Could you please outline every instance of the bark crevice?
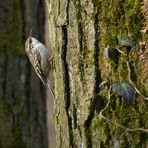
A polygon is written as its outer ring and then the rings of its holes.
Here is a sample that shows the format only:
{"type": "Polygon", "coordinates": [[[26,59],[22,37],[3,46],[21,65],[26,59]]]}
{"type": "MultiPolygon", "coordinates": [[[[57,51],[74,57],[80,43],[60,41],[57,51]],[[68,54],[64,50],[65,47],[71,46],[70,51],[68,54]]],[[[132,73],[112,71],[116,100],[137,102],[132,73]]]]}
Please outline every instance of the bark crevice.
{"type": "Polygon", "coordinates": [[[97,110],[97,111],[102,109],[103,108],[103,104],[104,104],[102,99],[99,95],[99,90],[100,92],[99,85],[101,82],[101,73],[99,67],[99,50],[100,52],[99,46],[99,42],[100,38],[99,33],[99,8],[95,8],[95,4],[94,6],[95,13],[94,22],[95,37],[94,48],[94,62],[95,60],[94,64],[95,72],[94,70],[95,76],[94,91],[93,93],[94,95],[91,102],[90,111],[89,115],[86,121],[85,122],[84,126],[85,126],[86,145],[87,147],[91,148],[92,146],[92,137],[91,132],[92,132],[90,128],[92,121],[94,117],[95,110],[97,110]]]}
{"type": "Polygon", "coordinates": [[[70,90],[69,77],[69,73],[68,64],[66,58],[67,60],[67,49],[68,39],[67,26],[65,25],[63,26],[62,27],[62,42],[63,40],[62,47],[62,51],[61,56],[62,60],[63,74],[64,87],[64,91],[65,107],[66,113],[68,121],[69,135],[69,143],[72,148],[73,146],[73,136],[72,123],[72,119],[70,115],[69,116],[70,102],[71,104],[70,99],[70,90]]]}
{"type": "Polygon", "coordinates": [[[95,77],[94,92],[94,102],[95,108],[98,112],[99,109],[99,111],[104,107],[103,103],[104,104],[102,99],[99,95],[100,90],[99,86],[102,81],[101,76],[101,74],[99,62],[100,47],[99,46],[100,42],[100,38],[99,34],[100,36],[99,23],[99,10],[98,6],[97,9],[94,4],[94,8],[96,12],[94,19],[94,23],[95,35],[95,40],[94,45],[95,49],[94,54],[94,59],[95,63],[94,61],[95,71],[95,77]]]}
{"type": "Polygon", "coordinates": [[[84,43],[84,33],[83,29],[82,16],[81,12],[82,8],[80,1],[81,0],[77,0],[79,1],[75,2],[75,7],[77,11],[76,11],[77,13],[76,15],[77,19],[78,29],[78,34],[79,48],[80,55],[79,56],[79,63],[80,77],[82,84],[84,83],[84,70],[85,72],[84,67],[84,62],[83,64],[84,56],[84,52],[85,54],[83,45],[84,43]]]}

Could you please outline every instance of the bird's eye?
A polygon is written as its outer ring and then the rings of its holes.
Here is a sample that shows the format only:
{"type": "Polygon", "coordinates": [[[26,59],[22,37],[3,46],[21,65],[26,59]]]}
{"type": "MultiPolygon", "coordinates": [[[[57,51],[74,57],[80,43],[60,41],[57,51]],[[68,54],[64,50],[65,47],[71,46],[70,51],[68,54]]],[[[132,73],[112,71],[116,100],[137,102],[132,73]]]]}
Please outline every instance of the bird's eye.
{"type": "Polygon", "coordinates": [[[29,40],[29,44],[33,43],[32,42],[31,37],[29,40]]]}

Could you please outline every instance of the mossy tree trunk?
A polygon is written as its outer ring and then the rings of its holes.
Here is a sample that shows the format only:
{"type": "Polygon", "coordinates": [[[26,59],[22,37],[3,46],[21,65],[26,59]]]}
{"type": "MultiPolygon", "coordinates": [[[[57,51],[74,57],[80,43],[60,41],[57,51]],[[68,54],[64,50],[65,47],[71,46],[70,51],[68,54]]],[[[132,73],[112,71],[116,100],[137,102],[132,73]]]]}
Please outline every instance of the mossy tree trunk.
{"type": "Polygon", "coordinates": [[[135,99],[132,105],[128,105],[115,93],[109,95],[109,88],[99,88],[99,84],[103,81],[108,79],[112,84],[118,82],[126,82],[131,83],[144,94],[148,96],[148,69],[144,60],[140,60],[139,50],[137,45],[139,41],[145,41],[147,36],[140,33],[144,20],[140,8],[142,0],[133,0],[129,1],[115,0],[110,1],[104,0],[91,0],[93,1],[85,0],[47,0],[49,15],[49,23],[50,43],[54,53],[54,66],[55,98],[55,114],[57,147],[67,148],[70,147],[78,148],[83,147],[91,148],[100,147],[138,147],[145,148],[148,143],[148,135],[147,130],[141,131],[141,129],[132,131],[124,128],[129,128],[133,129],[138,128],[148,129],[148,111],[147,113],[148,102],[141,97],[135,90],[135,99]],[[130,37],[134,45],[131,51],[126,56],[121,53],[119,57],[115,57],[115,63],[105,57],[103,53],[104,48],[109,45],[113,48],[117,48],[118,44],[118,39],[125,35],[130,37]],[[111,100],[108,102],[109,96],[111,100]],[[100,110],[103,115],[101,117],[100,110]],[[128,66],[127,62],[131,63],[128,66]],[[108,106],[105,105],[109,102],[108,106]],[[103,110],[106,106],[107,108],[103,110]]]}
{"type": "Polygon", "coordinates": [[[47,148],[47,140],[46,117],[46,100],[45,93],[41,85],[40,81],[37,77],[26,55],[24,47],[25,41],[29,34],[29,29],[33,28],[33,35],[37,38],[43,41],[44,37],[43,35],[44,33],[45,14],[44,9],[45,5],[44,1],[40,0],[36,1],[30,0],[6,0],[4,1],[0,0],[0,148],[47,148]]]}

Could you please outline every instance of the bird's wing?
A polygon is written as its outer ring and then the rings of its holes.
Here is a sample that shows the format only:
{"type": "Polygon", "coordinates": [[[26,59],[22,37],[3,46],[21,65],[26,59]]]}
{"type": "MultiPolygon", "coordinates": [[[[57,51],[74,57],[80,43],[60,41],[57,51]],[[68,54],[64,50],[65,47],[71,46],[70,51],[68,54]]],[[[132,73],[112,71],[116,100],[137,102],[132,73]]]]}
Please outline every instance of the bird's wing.
{"type": "Polygon", "coordinates": [[[37,50],[34,50],[34,53],[32,54],[34,61],[33,59],[34,63],[33,66],[34,64],[34,70],[35,68],[36,73],[41,80],[44,85],[46,84],[45,78],[41,67],[41,57],[39,53],[38,54],[37,50]]]}

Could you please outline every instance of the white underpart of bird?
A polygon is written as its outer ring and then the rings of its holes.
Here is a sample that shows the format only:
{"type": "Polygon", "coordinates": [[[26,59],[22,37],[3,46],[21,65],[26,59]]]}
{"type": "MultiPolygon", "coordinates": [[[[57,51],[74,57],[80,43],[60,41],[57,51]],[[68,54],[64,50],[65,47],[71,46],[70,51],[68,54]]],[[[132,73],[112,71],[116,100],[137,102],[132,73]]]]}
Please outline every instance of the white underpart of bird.
{"type": "Polygon", "coordinates": [[[51,65],[50,61],[51,59],[51,55],[48,49],[40,42],[36,39],[32,37],[31,38],[31,34],[30,37],[28,37],[25,43],[25,49],[31,63],[34,68],[35,71],[38,76],[44,85],[48,85],[47,86],[53,97],[54,97],[54,93],[50,83],[50,80],[48,78],[49,71],[51,70],[51,65]]]}

